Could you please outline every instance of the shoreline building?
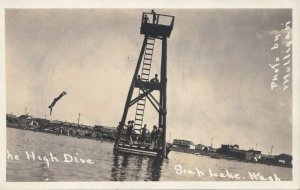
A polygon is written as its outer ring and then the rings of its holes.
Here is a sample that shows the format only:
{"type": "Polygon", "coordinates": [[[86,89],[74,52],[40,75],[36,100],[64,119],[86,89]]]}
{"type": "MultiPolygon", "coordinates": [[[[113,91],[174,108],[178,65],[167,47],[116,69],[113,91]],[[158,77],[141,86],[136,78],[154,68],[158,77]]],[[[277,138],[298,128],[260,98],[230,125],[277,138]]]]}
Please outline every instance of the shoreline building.
{"type": "Polygon", "coordinates": [[[194,153],[195,151],[195,145],[192,141],[180,139],[174,139],[172,145],[173,143],[173,150],[176,151],[185,152],[194,153]]]}
{"type": "Polygon", "coordinates": [[[234,157],[241,160],[255,161],[259,161],[261,158],[261,151],[257,150],[252,150],[254,149],[248,150],[241,150],[239,149],[239,145],[227,145],[223,144],[222,143],[221,148],[217,149],[217,153],[220,154],[234,157]]]}

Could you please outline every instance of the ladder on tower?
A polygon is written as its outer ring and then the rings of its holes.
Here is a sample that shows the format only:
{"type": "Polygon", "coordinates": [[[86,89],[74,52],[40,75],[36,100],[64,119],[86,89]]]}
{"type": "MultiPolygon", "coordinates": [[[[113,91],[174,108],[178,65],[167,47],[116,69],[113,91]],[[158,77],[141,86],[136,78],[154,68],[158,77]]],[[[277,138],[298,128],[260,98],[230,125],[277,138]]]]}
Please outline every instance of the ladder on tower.
{"type": "MultiPolygon", "coordinates": [[[[151,66],[154,48],[155,40],[156,39],[148,36],[144,54],[143,61],[142,69],[140,77],[141,81],[146,82],[148,82],[150,77],[151,66]]],[[[143,122],[144,114],[146,103],[146,97],[143,97],[137,102],[135,118],[135,129],[139,129],[142,128],[143,122]]],[[[142,89],[139,89],[139,95],[142,95],[143,93],[142,89]]]]}

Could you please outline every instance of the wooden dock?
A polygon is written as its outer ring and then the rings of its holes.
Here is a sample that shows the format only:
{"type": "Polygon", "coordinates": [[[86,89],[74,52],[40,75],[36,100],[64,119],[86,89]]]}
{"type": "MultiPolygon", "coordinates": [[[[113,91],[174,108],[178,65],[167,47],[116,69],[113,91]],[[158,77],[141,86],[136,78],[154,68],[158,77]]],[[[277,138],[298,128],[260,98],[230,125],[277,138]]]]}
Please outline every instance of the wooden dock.
{"type": "Polygon", "coordinates": [[[148,146],[141,145],[137,144],[133,144],[133,145],[123,143],[119,143],[118,150],[116,151],[123,153],[130,154],[141,155],[153,157],[157,157],[159,149],[148,146]]]}

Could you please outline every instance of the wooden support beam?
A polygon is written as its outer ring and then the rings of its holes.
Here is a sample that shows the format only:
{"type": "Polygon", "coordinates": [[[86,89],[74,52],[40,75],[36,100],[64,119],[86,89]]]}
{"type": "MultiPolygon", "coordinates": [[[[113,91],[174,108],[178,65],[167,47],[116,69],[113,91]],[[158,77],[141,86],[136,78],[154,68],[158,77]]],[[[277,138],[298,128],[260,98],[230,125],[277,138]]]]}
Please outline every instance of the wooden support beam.
{"type": "Polygon", "coordinates": [[[141,99],[145,97],[146,96],[148,96],[146,95],[154,90],[149,90],[151,91],[142,94],[137,97],[131,101],[129,105],[130,107],[136,103],[141,99]]]}
{"type": "MultiPolygon", "coordinates": [[[[158,112],[160,112],[159,107],[158,109],[152,99],[147,96],[149,95],[146,96],[147,98],[153,106],[158,112]]],[[[145,93],[148,93],[143,89],[141,90],[145,93]]]]}
{"type": "Polygon", "coordinates": [[[156,102],[159,107],[161,107],[159,104],[159,103],[155,98],[150,92],[141,82],[142,81],[137,80],[137,82],[143,87],[141,88],[143,91],[144,93],[144,91],[148,93],[147,97],[149,95],[150,95],[152,99],[156,102]]]}
{"type": "Polygon", "coordinates": [[[162,103],[163,109],[162,118],[163,136],[163,155],[165,158],[166,154],[166,128],[167,122],[166,124],[167,106],[166,108],[167,104],[167,37],[164,37],[162,41],[162,60],[161,58],[162,69],[161,78],[163,86],[162,94],[162,98],[163,104],[162,103]]]}

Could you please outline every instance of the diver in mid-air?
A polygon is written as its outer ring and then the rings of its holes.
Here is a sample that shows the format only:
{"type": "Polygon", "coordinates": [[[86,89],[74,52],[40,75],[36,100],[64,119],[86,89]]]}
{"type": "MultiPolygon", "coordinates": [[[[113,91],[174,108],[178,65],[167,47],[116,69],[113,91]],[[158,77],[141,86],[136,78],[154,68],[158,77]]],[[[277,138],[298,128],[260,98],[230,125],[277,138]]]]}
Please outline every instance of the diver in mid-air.
{"type": "Polygon", "coordinates": [[[52,109],[55,105],[57,101],[61,99],[63,96],[67,94],[64,90],[58,97],[54,98],[54,99],[50,106],[49,105],[50,112],[50,116],[52,112],[52,109]]]}

